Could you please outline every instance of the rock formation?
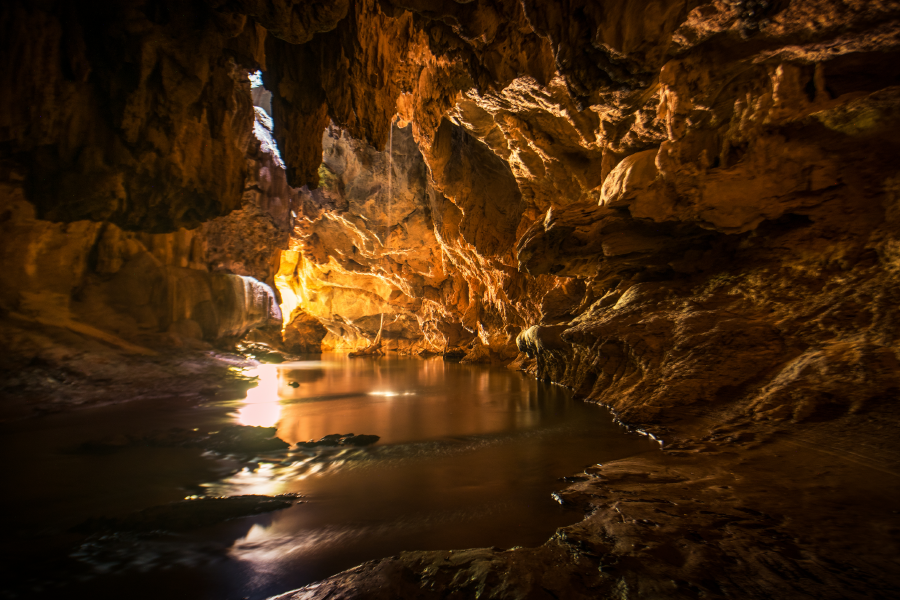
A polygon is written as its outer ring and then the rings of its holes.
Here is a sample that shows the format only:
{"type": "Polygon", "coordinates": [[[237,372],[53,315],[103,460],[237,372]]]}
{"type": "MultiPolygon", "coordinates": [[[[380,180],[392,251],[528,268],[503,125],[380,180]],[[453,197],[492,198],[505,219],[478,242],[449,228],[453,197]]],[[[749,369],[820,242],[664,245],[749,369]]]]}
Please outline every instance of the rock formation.
{"type": "Polygon", "coordinates": [[[11,180],[4,188],[4,223],[8,231],[3,240],[4,270],[4,305],[8,310],[46,320],[64,322],[71,318],[115,333],[142,330],[152,333],[170,328],[197,333],[186,337],[214,339],[243,332],[270,319],[281,320],[272,287],[280,248],[287,243],[293,190],[287,184],[272,152],[259,149],[244,158],[257,176],[247,181],[241,209],[190,230],[182,229],[166,234],[127,232],[111,222],[78,221],[71,223],[53,223],[38,218],[17,182],[16,173],[11,171],[11,180]]]}
{"type": "MultiPolygon", "coordinates": [[[[787,425],[803,432],[821,422],[846,423],[895,402],[900,384],[897,305],[900,300],[900,178],[896,163],[900,125],[900,4],[886,0],[547,1],[363,0],[297,3],[289,1],[111,2],[103,8],[14,0],[0,8],[0,38],[5,59],[0,80],[2,315],[7,343],[24,361],[52,354],[25,331],[35,323],[101,339],[126,351],[237,335],[276,316],[266,284],[278,288],[285,324],[284,342],[296,351],[364,348],[379,334],[386,351],[455,351],[469,360],[503,362],[567,386],[585,398],[611,406],[623,421],[646,426],[676,442],[702,435],[701,417],[769,433],[787,425]],[[271,96],[252,92],[246,75],[258,69],[271,96]]],[[[885,438],[858,434],[863,455],[885,438]]],[[[354,598],[355,580],[328,584],[354,598]]],[[[435,572],[423,562],[416,577],[435,572]]]]}
{"type": "MultiPolygon", "coordinates": [[[[692,6],[584,5],[565,19],[562,8],[526,2],[502,12],[477,4],[447,4],[439,10],[405,6],[422,25],[408,39],[403,64],[419,74],[401,82],[399,111],[410,123],[428,172],[423,189],[406,190],[406,177],[397,168],[397,219],[418,203],[425,217],[422,250],[395,244],[392,256],[417,254],[431,270],[392,265],[390,242],[380,230],[390,218],[383,188],[367,182],[386,170],[376,157],[347,173],[346,159],[364,151],[335,148],[350,132],[381,144],[387,135],[341,113],[344,99],[326,100],[333,118],[348,130],[328,129],[319,188],[305,196],[302,224],[295,233],[296,272],[318,285],[330,314],[363,321],[370,340],[378,313],[415,315],[428,347],[441,348],[474,338],[473,357],[512,358],[511,341],[534,360],[529,368],[639,420],[655,419],[667,406],[740,399],[758,417],[805,419],[842,396],[800,379],[830,379],[818,374],[831,360],[860,374],[849,410],[897,385],[890,311],[873,299],[894,297],[892,133],[897,127],[896,25],[896,7],[888,5],[793,5],[722,3],[692,6]],[[530,60],[504,53],[511,65],[489,61],[497,43],[514,39],[520,48],[532,43],[530,60]],[[825,326],[818,321],[850,300],[866,315],[825,326]],[[786,388],[820,389],[798,403],[786,388]],[[574,52],[579,43],[595,50],[574,52]]],[[[385,19],[381,5],[358,4],[355,19],[385,19]]],[[[332,70],[325,52],[318,68],[330,78],[351,77],[355,66],[332,70]]],[[[350,91],[352,84],[329,87],[323,77],[324,96],[350,91]]],[[[360,328],[344,323],[332,326],[333,335],[360,328]]],[[[374,101],[394,92],[387,83],[374,101]]],[[[341,27],[321,39],[345,35],[341,27]]]]}
{"type": "MultiPolygon", "coordinates": [[[[111,380],[130,380],[138,395],[149,392],[174,394],[190,388],[177,364],[154,374],[144,381],[135,367],[115,354],[136,357],[168,356],[172,350],[208,350],[216,343],[239,338],[253,328],[280,327],[282,317],[274,285],[282,248],[287,245],[296,191],[288,185],[276,148],[266,142],[266,125],[272,127],[264,112],[257,114],[255,140],[244,149],[242,170],[248,173],[237,210],[190,230],[182,228],[170,233],[127,232],[114,222],[80,220],[62,224],[39,218],[34,204],[26,200],[29,186],[18,165],[9,166],[0,196],[4,234],[0,240],[4,268],[0,274],[1,338],[12,351],[3,355],[2,367],[10,373],[36,368],[50,377],[29,376],[7,380],[2,391],[6,394],[30,396],[37,406],[60,405],[114,398],[123,393],[107,383],[111,380]]],[[[203,377],[195,382],[203,389],[217,386],[203,377]]]]}

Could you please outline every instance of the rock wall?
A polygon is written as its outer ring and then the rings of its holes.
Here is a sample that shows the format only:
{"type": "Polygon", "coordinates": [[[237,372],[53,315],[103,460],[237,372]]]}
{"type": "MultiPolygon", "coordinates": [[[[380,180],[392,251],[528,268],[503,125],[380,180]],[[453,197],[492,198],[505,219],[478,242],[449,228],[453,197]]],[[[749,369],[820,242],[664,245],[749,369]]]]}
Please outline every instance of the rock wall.
{"type": "Polygon", "coordinates": [[[285,315],[299,313],[317,318],[329,331],[323,346],[334,349],[353,349],[364,347],[377,336],[384,314],[383,337],[386,349],[407,352],[438,348],[441,343],[422,310],[423,302],[434,302],[436,291],[452,281],[444,268],[427,198],[425,164],[408,128],[394,127],[387,149],[383,152],[350,137],[344,129],[331,125],[323,135],[324,159],[319,171],[319,187],[311,192],[307,187],[301,191],[290,250],[282,255],[281,269],[277,278],[285,315]]]}
{"type": "Polygon", "coordinates": [[[0,85],[0,133],[4,158],[14,160],[25,177],[23,183],[38,218],[55,221],[106,220],[129,230],[160,232],[193,227],[240,206],[253,113],[249,85],[243,70],[261,60],[261,31],[243,16],[211,11],[200,3],[150,2],[37,3],[15,0],[0,8],[0,35],[3,61],[0,85]]]}
{"type": "MultiPolygon", "coordinates": [[[[4,228],[0,249],[4,268],[0,274],[0,306],[5,334],[27,338],[28,325],[35,323],[66,329],[110,344],[130,352],[171,347],[207,348],[209,342],[241,336],[251,328],[279,324],[282,319],[273,284],[281,249],[287,245],[294,190],[287,185],[277,154],[257,140],[245,158],[245,170],[256,176],[248,179],[241,209],[192,229],[163,234],[129,232],[110,222],[78,221],[58,224],[37,217],[34,205],[26,201],[24,177],[12,169],[2,190],[0,213],[4,228]]],[[[7,361],[25,364],[46,353],[47,349],[20,339],[17,355],[7,357],[7,361]]]]}
{"type": "MultiPolygon", "coordinates": [[[[756,418],[805,420],[859,409],[867,402],[896,395],[897,326],[889,306],[897,296],[895,139],[898,128],[898,8],[890,3],[603,3],[521,3],[502,10],[477,2],[433,7],[406,2],[414,21],[398,57],[358,36],[354,43],[383,58],[400,91],[387,84],[373,92],[379,102],[396,94],[399,115],[410,124],[426,166],[424,191],[415,198],[427,216],[421,249],[402,248],[431,263],[433,270],[392,268],[381,233],[387,200],[373,180],[386,170],[372,158],[365,177],[333,169],[336,134],[326,134],[319,190],[309,194],[285,274],[306,272],[304,288],[328,309],[303,309],[336,324],[338,313],[367,325],[333,324],[332,335],[373,338],[378,314],[413,314],[430,349],[464,344],[471,360],[516,360],[515,365],[567,385],[620,411],[624,418],[648,423],[690,404],[736,402],[756,418]]],[[[364,135],[378,145],[389,142],[382,130],[360,125],[366,117],[344,118],[334,94],[353,93],[354,54],[349,68],[332,72],[327,52],[318,62],[328,112],[353,135],[364,135]]],[[[376,23],[408,16],[360,1],[354,19],[376,23]]],[[[336,46],[342,24],[326,38],[336,46]]]]}

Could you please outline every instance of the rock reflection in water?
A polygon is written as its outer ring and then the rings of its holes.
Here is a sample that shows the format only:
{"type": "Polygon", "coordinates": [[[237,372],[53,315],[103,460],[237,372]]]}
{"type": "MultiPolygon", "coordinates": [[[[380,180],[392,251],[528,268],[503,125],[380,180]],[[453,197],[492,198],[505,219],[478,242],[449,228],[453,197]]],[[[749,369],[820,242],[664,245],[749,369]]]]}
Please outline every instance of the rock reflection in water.
{"type": "Polygon", "coordinates": [[[539,425],[541,412],[535,383],[521,375],[501,371],[503,376],[482,367],[466,367],[436,359],[412,362],[418,366],[412,370],[403,361],[384,359],[377,361],[337,362],[318,362],[306,369],[298,369],[298,362],[277,366],[282,373],[278,387],[282,410],[278,436],[292,444],[332,433],[371,433],[382,436],[382,443],[398,443],[445,436],[478,434],[539,425]],[[327,405],[309,407],[307,403],[329,401],[327,405]],[[299,382],[297,389],[287,386],[289,380],[299,382]]]}

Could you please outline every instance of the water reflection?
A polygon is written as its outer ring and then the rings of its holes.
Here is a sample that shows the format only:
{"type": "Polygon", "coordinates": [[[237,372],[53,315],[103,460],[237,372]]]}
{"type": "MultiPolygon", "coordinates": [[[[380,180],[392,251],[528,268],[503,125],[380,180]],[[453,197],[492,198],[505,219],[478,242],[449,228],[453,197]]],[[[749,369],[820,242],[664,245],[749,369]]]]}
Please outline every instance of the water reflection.
{"type": "Polygon", "coordinates": [[[263,418],[250,419],[243,416],[266,413],[268,426],[278,422],[278,436],[292,443],[335,433],[374,433],[381,436],[383,443],[397,443],[437,437],[490,432],[539,426],[541,410],[532,381],[511,373],[499,377],[489,369],[456,365],[438,360],[412,361],[416,368],[394,358],[376,361],[323,361],[269,365],[260,374],[260,388],[241,410],[239,420],[245,424],[263,424],[263,418]],[[278,403],[280,421],[275,417],[276,411],[271,403],[278,403]]]}
{"type": "Polygon", "coordinates": [[[325,372],[320,361],[310,361],[302,363],[287,363],[282,365],[262,364],[256,367],[243,370],[243,376],[258,379],[258,385],[248,391],[243,406],[236,411],[236,419],[239,424],[250,426],[272,427],[277,425],[282,415],[282,404],[286,401],[301,399],[308,395],[308,389],[298,389],[306,385],[324,378],[325,372]]]}
{"type": "Polygon", "coordinates": [[[558,526],[576,520],[550,499],[550,492],[559,487],[557,479],[594,462],[652,449],[652,442],[620,433],[604,410],[572,399],[567,391],[506,370],[425,360],[386,358],[375,360],[334,360],[266,366],[259,370],[260,385],[237,413],[241,423],[277,425],[278,436],[291,444],[336,433],[375,434],[381,438],[378,444],[363,448],[323,448],[294,451],[278,459],[266,459],[232,476],[206,485],[207,495],[302,493],[306,502],[273,515],[267,524],[256,524],[231,546],[228,554],[261,580],[285,583],[265,590],[271,594],[314,581],[362,561],[406,550],[540,544],[558,526]],[[247,415],[262,415],[262,406],[275,407],[264,419],[247,415]]]}
{"type": "Polygon", "coordinates": [[[259,382],[257,386],[248,390],[244,406],[237,410],[236,417],[239,424],[250,426],[272,427],[277,424],[281,416],[281,410],[279,390],[279,371],[276,365],[262,364],[255,368],[245,370],[244,374],[249,377],[257,377],[259,382]]]}
{"type": "MultiPolygon", "coordinates": [[[[70,583],[69,597],[116,598],[190,597],[194,600],[263,599],[324,578],[365,561],[410,550],[539,545],[558,527],[578,520],[582,515],[564,511],[549,495],[563,485],[557,478],[577,472],[590,464],[656,449],[654,442],[621,432],[604,409],[573,400],[566,390],[505,369],[389,357],[373,360],[350,360],[334,355],[324,360],[261,366],[248,373],[260,381],[243,399],[189,406],[179,399],[147,401],[47,417],[0,437],[8,456],[30,447],[26,460],[11,462],[8,477],[19,496],[3,513],[17,515],[10,527],[22,529],[13,546],[20,555],[25,542],[42,547],[31,555],[41,557],[47,539],[31,535],[39,527],[53,526],[63,532],[87,518],[122,514],[195,495],[216,496],[297,492],[304,502],[273,514],[236,520],[185,534],[100,540],[72,559],[90,565],[97,580],[90,584],[70,583]],[[59,446],[76,447],[86,440],[125,435],[145,436],[177,427],[210,431],[232,423],[276,427],[278,436],[291,444],[335,433],[376,434],[380,442],[369,447],[300,449],[256,457],[250,465],[220,456],[202,458],[198,449],[137,446],[100,454],[59,453],[59,446]],[[122,585],[122,593],[113,593],[108,577],[122,585]]],[[[44,579],[49,562],[34,559],[44,579]]]]}

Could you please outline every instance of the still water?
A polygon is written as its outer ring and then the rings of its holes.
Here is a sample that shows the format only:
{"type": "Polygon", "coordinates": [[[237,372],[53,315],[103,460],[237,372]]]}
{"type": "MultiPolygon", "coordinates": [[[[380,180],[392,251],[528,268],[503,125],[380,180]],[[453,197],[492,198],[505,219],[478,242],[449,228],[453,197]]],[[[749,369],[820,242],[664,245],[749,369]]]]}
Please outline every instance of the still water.
{"type": "Polygon", "coordinates": [[[0,430],[4,456],[21,456],[8,469],[4,514],[16,521],[1,541],[4,554],[17,556],[4,575],[6,597],[81,596],[120,598],[258,599],[299,587],[368,560],[411,550],[541,545],[558,527],[575,522],[582,516],[562,509],[550,494],[566,485],[558,480],[589,465],[656,449],[654,442],[622,431],[603,408],[572,399],[569,391],[505,369],[408,358],[350,359],[336,354],[317,360],[262,366],[247,374],[259,377],[259,384],[239,400],[189,404],[182,400],[135,402],[5,425],[0,430]],[[278,437],[292,444],[336,433],[380,435],[379,443],[365,448],[335,448],[261,456],[250,466],[194,449],[123,446],[112,453],[86,454],[71,451],[85,441],[184,427],[210,430],[232,423],[278,427],[278,437]],[[194,495],[278,494],[286,492],[302,493],[303,502],[285,510],[179,534],[127,534],[81,539],[64,532],[88,517],[112,516],[194,495]]]}

